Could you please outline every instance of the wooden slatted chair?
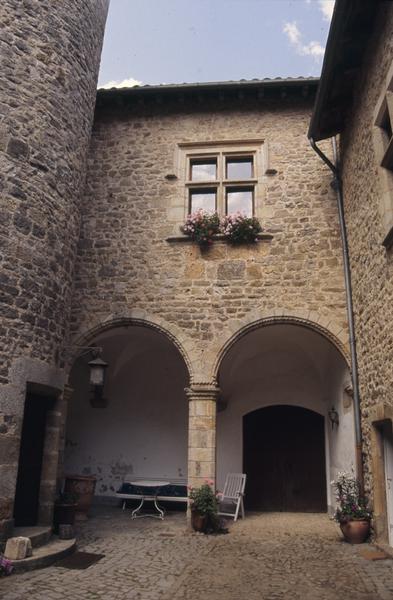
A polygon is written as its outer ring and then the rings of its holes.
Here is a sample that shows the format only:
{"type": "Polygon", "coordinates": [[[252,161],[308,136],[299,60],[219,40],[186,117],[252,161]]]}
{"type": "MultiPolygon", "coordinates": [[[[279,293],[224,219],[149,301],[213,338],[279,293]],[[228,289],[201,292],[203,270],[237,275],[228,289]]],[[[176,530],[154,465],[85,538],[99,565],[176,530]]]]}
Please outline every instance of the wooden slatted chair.
{"type": "Polygon", "coordinates": [[[228,473],[226,479],[223,492],[220,495],[220,505],[218,515],[225,516],[234,517],[234,523],[237,519],[240,511],[243,519],[245,516],[243,499],[246,481],[246,474],[238,473],[228,473]],[[232,508],[232,512],[228,511],[232,508]]]}

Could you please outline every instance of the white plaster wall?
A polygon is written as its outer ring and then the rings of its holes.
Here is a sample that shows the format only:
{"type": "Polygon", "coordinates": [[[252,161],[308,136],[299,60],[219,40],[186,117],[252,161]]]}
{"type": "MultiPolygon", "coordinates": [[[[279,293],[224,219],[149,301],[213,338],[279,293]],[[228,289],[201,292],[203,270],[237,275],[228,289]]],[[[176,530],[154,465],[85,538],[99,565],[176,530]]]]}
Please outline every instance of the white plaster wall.
{"type": "Polygon", "coordinates": [[[253,388],[232,395],[226,409],[217,415],[217,471],[218,487],[223,486],[227,472],[243,472],[243,416],[259,408],[275,405],[286,405],[303,407],[314,411],[325,416],[325,405],[321,398],[318,383],[314,380],[311,373],[305,371],[293,373],[284,373],[279,377],[271,377],[267,374],[266,378],[260,378],[257,385],[253,388]]]}
{"type": "Polygon", "coordinates": [[[187,374],[183,362],[171,344],[159,334],[136,327],[126,334],[112,334],[98,341],[104,348],[103,357],[109,364],[105,395],[108,399],[108,407],[103,409],[91,408],[89,401],[88,370],[86,360],[80,359],[72,374],[72,382],[75,392],[69,406],[66,439],[65,473],[95,473],[97,480],[96,495],[113,495],[126,475],[138,477],[173,479],[187,478],[188,414],[188,404],[183,390],[187,383],[187,374]]]}
{"type": "MultiPolygon", "coordinates": [[[[344,375],[340,385],[336,389],[336,393],[332,397],[332,401],[328,408],[334,407],[339,415],[339,426],[332,428],[330,422],[327,427],[329,450],[329,483],[337,479],[338,473],[343,471],[348,472],[355,471],[355,456],[354,452],[355,446],[354,414],[353,399],[344,391],[345,385],[348,381],[348,377],[344,375]]],[[[331,496],[329,504],[329,510],[333,510],[335,506],[335,493],[332,485],[330,486],[331,492],[331,496]]]]}
{"type": "Polygon", "coordinates": [[[303,407],[325,416],[325,440],[327,499],[328,507],[332,505],[334,497],[330,481],[335,478],[339,470],[350,470],[354,463],[354,426],[352,401],[344,392],[344,386],[350,380],[347,366],[338,351],[323,337],[309,330],[293,325],[273,325],[250,333],[235,344],[225,358],[220,370],[220,385],[223,400],[228,406],[217,415],[217,485],[221,490],[228,472],[241,472],[243,468],[243,416],[251,411],[271,405],[287,405],[303,407]],[[334,405],[340,417],[340,426],[332,431],[327,412],[334,405]]]}

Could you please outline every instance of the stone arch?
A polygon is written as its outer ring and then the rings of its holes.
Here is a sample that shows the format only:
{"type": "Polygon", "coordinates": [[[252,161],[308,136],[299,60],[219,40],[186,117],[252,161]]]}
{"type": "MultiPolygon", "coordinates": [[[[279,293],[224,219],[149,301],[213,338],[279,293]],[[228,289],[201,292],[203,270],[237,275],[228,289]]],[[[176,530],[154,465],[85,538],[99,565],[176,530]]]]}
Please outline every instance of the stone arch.
{"type": "Polygon", "coordinates": [[[148,315],[142,311],[133,311],[127,316],[112,316],[105,320],[100,322],[91,328],[85,331],[73,340],[71,356],[68,365],[69,371],[78,356],[78,346],[87,346],[91,344],[95,337],[102,333],[114,328],[128,326],[133,326],[146,327],[163,335],[172,342],[183,359],[188,371],[190,382],[193,380],[193,374],[192,363],[189,356],[189,348],[187,348],[187,340],[179,328],[175,325],[166,322],[162,319],[151,315],[148,315]]]}
{"type": "Polygon", "coordinates": [[[348,366],[350,371],[351,368],[348,331],[344,328],[339,326],[334,320],[325,318],[315,312],[292,312],[283,310],[281,311],[276,310],[266,314],[259,314],[254,312],[245,319],[236,322],[236,329],[232,326],[232,331],[223,344],[217,346],[211,375],[213,380],[217,382],[220,366],[227,353],[237,341],[250,332],[262,327],[277,324],[289,324],[301,326],[311,330],[326,338],[340,353],[348,366]]]}

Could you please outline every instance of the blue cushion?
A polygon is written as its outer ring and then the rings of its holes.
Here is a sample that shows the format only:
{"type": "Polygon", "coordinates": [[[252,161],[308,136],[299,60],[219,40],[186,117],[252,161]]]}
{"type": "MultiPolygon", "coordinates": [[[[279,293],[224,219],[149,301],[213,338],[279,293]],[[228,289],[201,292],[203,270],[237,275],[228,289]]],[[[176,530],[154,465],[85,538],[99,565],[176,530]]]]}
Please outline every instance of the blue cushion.
{"type": "Polygon", "coordinates": [[[168,484],[157,488],[151,487],[141,487],[135,484],[124,482],[120,488],[117,493],[127,494],[134,495],[154,496],[158,494],[159,496],[176,497],[187,497],[187,486],[179,484],[168,484]]]}

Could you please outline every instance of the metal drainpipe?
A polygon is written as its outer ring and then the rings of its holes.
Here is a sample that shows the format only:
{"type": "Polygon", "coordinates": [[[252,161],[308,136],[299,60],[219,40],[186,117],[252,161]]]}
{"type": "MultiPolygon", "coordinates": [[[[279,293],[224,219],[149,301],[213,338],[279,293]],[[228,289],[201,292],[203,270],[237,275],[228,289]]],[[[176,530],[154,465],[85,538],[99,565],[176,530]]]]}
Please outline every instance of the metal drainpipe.
{"type": "Polygon", "coordinates": [[[309,141],[311,146],[314,150],[330,169],[334,176],[334,187],[336,191],[340,229],[342,244],[347,313],[349,332],[349,338],[353,389],[355,432],[356,456],[356,470],[362,493],[364,490],[364,480],[362,456],[362,440],[361,419],[360,400],[358,374],[356,344],[352,296],[351,274],[350,270],[348,246],[346,226],[345,222],[343,201],[342,184],[338,163],[336,137],[332,138],[334,165],[317,146],[313,138],[309,137],[309,141]]]}

